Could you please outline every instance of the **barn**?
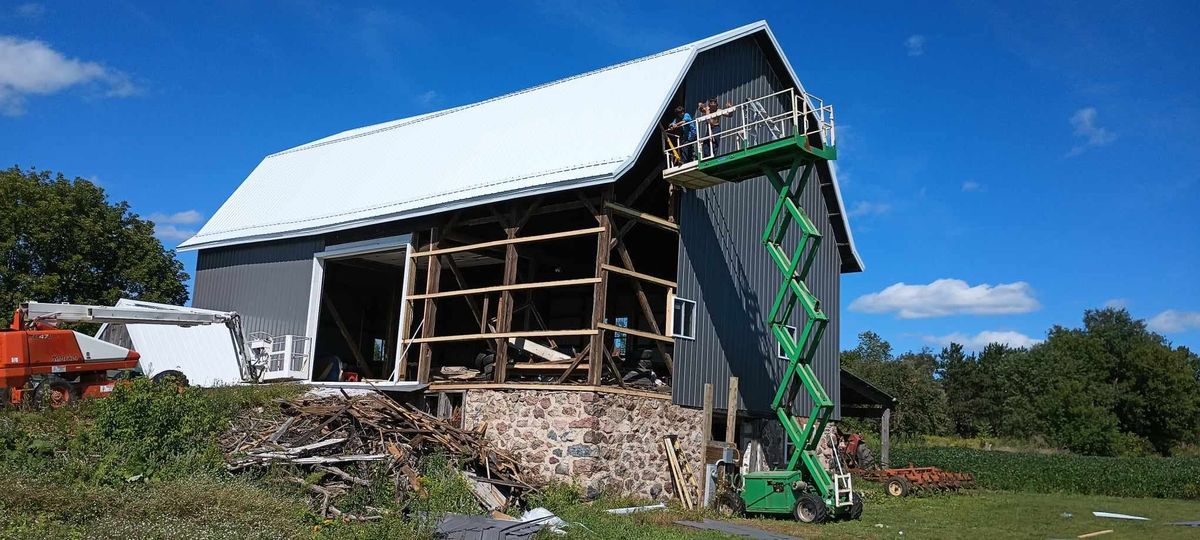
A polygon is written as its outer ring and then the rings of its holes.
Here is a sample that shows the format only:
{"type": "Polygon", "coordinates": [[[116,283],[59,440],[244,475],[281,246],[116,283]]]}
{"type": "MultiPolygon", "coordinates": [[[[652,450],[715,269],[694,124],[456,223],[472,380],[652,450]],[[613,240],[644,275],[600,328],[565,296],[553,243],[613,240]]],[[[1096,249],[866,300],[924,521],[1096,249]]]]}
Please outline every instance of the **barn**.
{"type": "MultiPolygon", "coordinates": [[[[732,405],[743,420],[729,443],[760,442],[768,462],[782,460],[787,445],[773,411],[773,397],[795,359],[828,391],[828,418],[839,419],[838,314],[840,274],[863,271],[836,180],[833,110],[806,92],[767,24],[758,22],[672,49],[472,104],[346,131],[266,156],[182,250],[198,251],[193,306],[240,312],[248,332],[302,337],[310,354],[298,377],[318,382],[422,388],[431,409],[489,428],[489,434],[554,474],[582,479],[590,489],[616,488],[657,497],[671,489],[655,468],[663,435],[679,436],[684,454],[703,455],[732,405]],[[690,123],[680,122],[676,107],[688,113],[690,123]]],[[[824,398],[800,392],[791,412],[808,418],[824,398]]]]}

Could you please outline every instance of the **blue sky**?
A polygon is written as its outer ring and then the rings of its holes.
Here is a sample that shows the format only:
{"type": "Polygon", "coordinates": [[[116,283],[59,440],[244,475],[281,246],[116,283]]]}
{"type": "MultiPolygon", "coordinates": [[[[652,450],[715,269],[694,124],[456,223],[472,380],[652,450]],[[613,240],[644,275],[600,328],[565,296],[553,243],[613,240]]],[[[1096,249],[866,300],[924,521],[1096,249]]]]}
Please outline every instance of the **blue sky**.
{"type": "MultiPolygon", "coordinates": [[[[956,338],[974,345],[991,338],[1020,344],[1036,340],[1053,324],[1078,325],[1084,309],[1121,304],[1177,343],[1200,349],[1200,65],[1195,56],[1196,2],[867,3],[787,2],[738,7],[728,3],[674,2],[651,8],[639,2],[475,4],[422,3],[418,9],[393,4],[304,2],[0,2],[0,164],[42,168],[94,179],[141,214],[158,218],[162,240],[172,246],[203,224],[264,155],[343,130],[470,102],[673,47],[758,19],[767,19],[808,89],[838,107],[841,185],[866,273],[844,276],[842,344],[852,347],[857,333],[871,328],[904,351],[956,338]]],[[[191,272],[195,255],[181,254],[191,272]]]]}

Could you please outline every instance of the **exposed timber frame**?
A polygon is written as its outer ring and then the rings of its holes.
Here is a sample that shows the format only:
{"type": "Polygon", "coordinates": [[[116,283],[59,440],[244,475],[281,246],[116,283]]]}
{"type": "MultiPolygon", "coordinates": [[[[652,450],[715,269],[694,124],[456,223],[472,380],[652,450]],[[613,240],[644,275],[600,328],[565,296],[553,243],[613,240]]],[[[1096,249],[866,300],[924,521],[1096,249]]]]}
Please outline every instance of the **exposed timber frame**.
{"type": "Polygon", "coordinates": [[[644,272],[635,266],[634,257],[651,258],[646,253],[677,249],[679,227],[675,215],[675,187],[662,185],[661,170],[656,168],[617,197],[618,186],[611,185],[557,196],[540,196],[456,211],[431,221],[420,243],[407,256],[412,270],[404,288],[407,316],[401,322],[399,378],[443,386],[520,385],[537,384],[600,387],[606,385],[627,387],[621,365],[626,361],[630,340],[656,351],[671,374],[674,338],[670,337],[670,298],[676,287],[675,281],[655,274],[673,273],[673,263],[644,272]],[[436,378],[438,368],[473,363],[482,373],[444,382],[448,372],[436,378]],[[564,319],[560,302],[586,302],[587,316],[573,324],[564,319]],[[638,224],[654,231],[652,248],[643,238],[634,250],[627,244],[626,235],[638,224]],[[647,211],[638,203],[654,186],[659,198],[650,202],[658,211],[647,211]],[[594,237],[594,257],[580,255],[584,240],[594,237]],[[415,351],[415,374],[410,368],[409,350],[415,351]],[[614,286],[618,286],[619,298],[609,298],[614,286]],[[582,275],[584,263],[591,269],[582,275]]]}

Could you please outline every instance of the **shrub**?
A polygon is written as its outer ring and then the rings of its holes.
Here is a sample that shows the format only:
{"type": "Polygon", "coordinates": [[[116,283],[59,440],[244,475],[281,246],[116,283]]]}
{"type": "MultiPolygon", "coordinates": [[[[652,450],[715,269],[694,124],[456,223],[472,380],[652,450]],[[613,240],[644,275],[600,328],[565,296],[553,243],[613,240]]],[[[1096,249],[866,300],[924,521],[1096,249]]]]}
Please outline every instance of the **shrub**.
{"type": "Polygon", "coordinates": [[[935,466],[948,470],[974,473],[980,487],[999,490],[1137,497],[1200,499],[1200,458],[1124,457],[1083,456],[1067,454],[1016,453],[945,447],[902,447],[895,449],[892,461],[894,466],[912,463],[922,466],[935,466]]]}

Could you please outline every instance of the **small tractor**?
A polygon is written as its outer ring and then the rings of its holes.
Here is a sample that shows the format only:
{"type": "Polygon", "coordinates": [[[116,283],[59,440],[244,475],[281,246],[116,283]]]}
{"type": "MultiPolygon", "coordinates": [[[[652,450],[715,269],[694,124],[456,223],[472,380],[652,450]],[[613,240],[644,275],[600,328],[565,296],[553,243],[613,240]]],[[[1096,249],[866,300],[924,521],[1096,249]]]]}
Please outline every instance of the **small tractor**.
{"type": "MultiPolygon", "coordinates": [[[[9,328],[0,328],[0,407],[24,403],[56,408],[80,398],[102,397],[111,393],[117,384],[131,376],[140,359],[138,352],[71,330],[58,328],[58,323],[69,322],[131,324],[155,324],[185,326],[223,324],[227,326],[238,351],[245,351],[239,317],[234,313],[171,312],[141,308],[26,302],[16,310],[9,328]]],[[[186,379],[175,372],[164,372],[183,379],[175,382],[186,384],[186,379]]],[[[244,367],[251,364],[240,358],[244,367]]]]}

